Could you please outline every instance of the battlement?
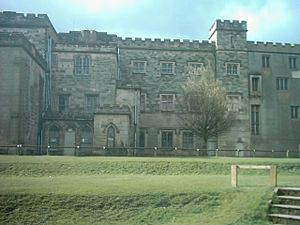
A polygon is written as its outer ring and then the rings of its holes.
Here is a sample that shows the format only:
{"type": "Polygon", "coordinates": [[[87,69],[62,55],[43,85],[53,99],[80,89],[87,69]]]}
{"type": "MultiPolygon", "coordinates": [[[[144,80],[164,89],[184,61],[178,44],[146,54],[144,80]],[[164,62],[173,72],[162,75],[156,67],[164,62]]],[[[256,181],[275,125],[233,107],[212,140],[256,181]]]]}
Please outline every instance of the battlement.
{"type": "Polygon", "coordinates": [[[94,30],[84,30],[80,31],[70,31],[67,33],[60,33],[58,34],[59,40],[59,42],[68,44],[75,44],[84,43],[97,44],[99,43],[104,44],[102,43],[108,44],[111,42],[116,42],[117,38],[117,36],[113,34],[109,34],[106,32],[98,32],[94,30]]]}
{"type": "Polygon", "coordinates": [[[221,30],[236,31],[247,32],[247,23],[246,21],[242,21],[234,20],[233,21],[227,20],[221,20],[219,19],[215,21],[215,22],[211,27],[209,31],[209,37],[210,37],[216,32],[214,31],[221,30]]]}
{"type": "Polygon", "coordinates": [[[300,49],[300,44],[281,43],[265,42],[256,41],[258,42],[250,41],[248,41],[247,43],[247,47],[249,51],[266,52],[277,52],[295,53],[299,53],[300,49]]]}
{"type": "Polygon", "coordinates": [[[0,26],[3,27],[50,27],[56,32],[47,14],[40,14],[26,13],[28,14],[21,13],[17,13],[13,11],[2,11],[4,12],[0,12],[0,26]]]}
{"type": "Polygon", "coordinates": [[[46,62],[36,49],[33,44],[29,42],[25,36],[21,33],[13,32],[0,32],[0,46],[8,47],[11,46],[16,46],[24,48],[27,53],[33,57],[42,67],[46,68],[46,62]]]}
{"type": "Polygon", "coordinates": [[[176,49],[195,50],[199,49],[204,50],[212,50],[213,46],[213,44],[208,42],[209,41],[190,40],[184,39],[185,40],[173,39],[161,39],[157,38],[153,39],[149,38],[141,39],[143,38],[128,38],[130,37],[123,38],[119,37],[118,39],[118,43],[120,47],[139,48],[163,49],[176,49]]]}
{"type": "Polygon", "coordinates": [[[101,106],[96,114],[130,114],[130,110],[128,106],[126,105],[117,105],[103,104],[105,105],[101,106]]]}

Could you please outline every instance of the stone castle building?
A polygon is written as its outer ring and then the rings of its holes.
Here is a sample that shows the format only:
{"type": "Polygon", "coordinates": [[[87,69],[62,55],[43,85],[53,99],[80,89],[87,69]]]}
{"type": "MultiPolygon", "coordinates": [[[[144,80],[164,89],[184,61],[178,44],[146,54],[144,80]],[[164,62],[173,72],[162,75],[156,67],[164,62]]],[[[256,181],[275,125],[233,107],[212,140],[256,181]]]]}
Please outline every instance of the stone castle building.
{"type": "MultiPolygon", "coordinates": [[[[159,39],[123,38],[102,32],[84,30],[58,34],[46,14],[26,14],[11,12],[0,12],[0,146],[21,144],[29,146],[79,146],[88,151],[93,147],[131,147],[196,149],[201,147],[201,139],[189,131],[182,128],[178,120],[178,105],[176,101],[180,95],[180,87],[186,79],[189,68],[205,67],[209,64],[213,69],[215,78],[223,82],[227,92],[228,110],[236,111],[238,115],[235,125],[226,133],[209,141],[208,147],[212,149],[254,149],[283,151],[289,150],[300,151],[300,45],[254,42],[247,40],[247,25],[245,21],[216,20],[209,32],[208,41],[202,41],[159,39]]],[[[74,154],[74,148],[62,148],[63,154],[74,154]]]]}

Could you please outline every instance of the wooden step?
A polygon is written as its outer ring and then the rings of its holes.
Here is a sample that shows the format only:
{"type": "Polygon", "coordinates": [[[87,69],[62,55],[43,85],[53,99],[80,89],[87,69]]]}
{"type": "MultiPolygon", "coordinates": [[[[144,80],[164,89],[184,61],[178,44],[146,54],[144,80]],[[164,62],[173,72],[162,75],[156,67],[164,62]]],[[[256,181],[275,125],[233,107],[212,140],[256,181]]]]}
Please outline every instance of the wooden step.
{"type": "Polygon", "coordinates": [[[300,223],[300,216],[293,215],[279,214],[268,214],[269,217],[282,219],[286,219],[290,220],[299,221],[300,223]]]}
{"type": "Polygon", "coordinates": [[[278,187],[277,190],[290,191],[299,191],[300,193],[300,187],[278,187]]]}
{"type": "Polygon", "coordinates": [[[295,200],[300,201],[300,196],[286,196],[280,195],[276,197],[280,199],[295,200]]]}
{"type": "Polygon", "coordinates": [[[294,205],[280,204],[271,204],[271,207],[282,208],[287,209],[300,210],[300,206],[294,205]]]}

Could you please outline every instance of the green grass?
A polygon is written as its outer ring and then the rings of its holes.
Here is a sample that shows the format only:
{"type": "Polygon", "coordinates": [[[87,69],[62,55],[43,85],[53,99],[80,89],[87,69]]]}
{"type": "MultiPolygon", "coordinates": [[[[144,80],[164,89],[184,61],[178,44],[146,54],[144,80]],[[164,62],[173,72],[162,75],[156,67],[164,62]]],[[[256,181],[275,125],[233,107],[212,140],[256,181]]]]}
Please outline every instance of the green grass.
{"type": "Polygon", "coordinates": [[[269,224],[266,217],[267,203],[272,194],[272,190],[269,186],[269,175],[267,171],[258,171],[243,172],[239,177],[240,188],[234,189],[230,187],[230,164],[278,165],[278,183],[282,186],[300,186],[299,174],[300,170],[299,159],[228,158],[160,158],[82,157],[0,156],[0,224],[62,224],[101,224],[105,225],[114,224],[130,225],[153,224],[183,225],[204,224],[212,225],[227,224],[243,225],[252,224],[269,224]]]}

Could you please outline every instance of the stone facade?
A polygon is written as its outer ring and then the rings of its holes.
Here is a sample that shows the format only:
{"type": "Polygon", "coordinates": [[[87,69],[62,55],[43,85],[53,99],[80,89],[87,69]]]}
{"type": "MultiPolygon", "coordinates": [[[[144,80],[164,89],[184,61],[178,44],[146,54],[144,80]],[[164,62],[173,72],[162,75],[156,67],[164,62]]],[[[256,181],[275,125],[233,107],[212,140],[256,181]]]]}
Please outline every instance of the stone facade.
{"type": "Polygon", "coordinates": [[[1,12],[0,17],[0,30],[2,36],[10,35],[16,32],[31,43],[31,52],[27,52],[21,47],[5,46],[5,40],[1,38],[1,56],[6,63],[1,64],[1,85],[8,83],[10,88],[1,88],[1,144],[23,143],[38,143],[43,146],[49,145],[63,154],[75,154],[74,149],[68,147],[81,146],[86,152],[94,148],[113,147],[177,148],[200,148],[202,140],[181,127],[179,116],[180,112],[177,102],[180,97],[182,84],[186,79],[190,66],[202,66],[211,68],[216,79],[221,81],[227,91],[230,110],[237,111],[238,116],[234,126],[226,133],[210,140],[208,144],[209,148],[232,149],[288,150],[299,151],[300,137],[300,94],[299,90],[300,78],[300,45],[264,43],[247,41],[247,22],[217,20],[209,31],[208,41],[200,41],[160,39],[123,38],[103,32],[89,31],[71,31],[67,33],[57,33],[47,15],[22,14],[11,12],[1,12]],[[21,87],[40,95],[32,97],[26,95],[16,103],[16,109],[12,110],[7,96],[21,95],[16,91],[21,87]],[[32,115],[27,128],[17,130],[13,127],[20,127],[23,122],[12,119],[22,115],[23,106],[32,115]],[[22,137],[30,134],[31,142],[26,142],[21,138],[15,138],[16,134],[22,137]],[[25,81],[19,82],[20,68],[30,79],[22,77],[25,81]],[[22,54],[28,55],[27,63],[20,59],[22,54]],[[11,127],[9,131],[3,127],[11,127]],[[42,137],[39,143],[37,137],[42,137]]]}

